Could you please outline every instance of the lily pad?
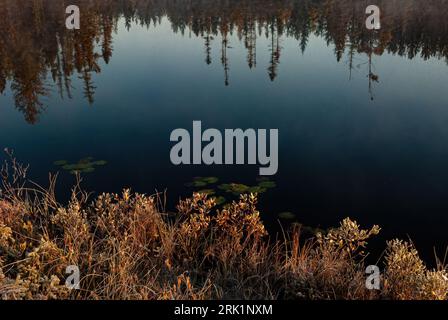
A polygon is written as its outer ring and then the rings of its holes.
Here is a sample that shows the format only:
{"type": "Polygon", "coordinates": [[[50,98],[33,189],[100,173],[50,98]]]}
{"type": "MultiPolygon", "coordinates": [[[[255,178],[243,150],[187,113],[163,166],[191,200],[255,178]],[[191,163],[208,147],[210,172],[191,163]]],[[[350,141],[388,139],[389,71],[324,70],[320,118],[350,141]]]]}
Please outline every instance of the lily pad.
{"type": "Polygon", "coordinates": [[[276,183],[273,181],[263,181],[259,183],[258,186],[264,188],[268,189],[270,188],[274,188],[276,187],[276,183]]]}
{"type": "Polygon", "coordinates": [[[218,182],[220,180],[216,177],[204,177],[206,178],[202,178],[202,182],[203,181],[209,184],[213,184],[218,182]]]}
{"type": "Polygon", "coordinates": [[[75,164],[69,164],[65,165],[62,167],[64,170],[71,171],[81,171],[91,167],[90,163],[77,163],[75,164]]]}
{"type": "Polygon", "coordinates": [[[226,191],[224,192],[232,193],[235,195],[246,193],[249,191],[250,187],[246,185],[242,184],[235,183],[232,183],[228,184],[223,184],[217,187],[220,189],[226,191]]]}
{"type": "Polygon", "coordinates": [[[252,193],[256,193],[261,194],[266,192],[267,190],[267,188],[264,188],[260,186],[254,186],[249,188],[248,192],[252,193]]]}
{"type": "Polygon", "coordinates": [[[89,156],[90,157],[86,157],[79,160],[78,163],[91,163],[94,158],[89,156]]]}
{"type": "Polygon", "coordinates": [[[195,177],[192,182],[191,185],[195,187],[202,187],[210,184],[214,184],[218,182],[220,180],[216,177],[195,177]]]}
{"type": "Polygon", "coordinates": [[[215,190],[211,189],[203,189],[196,192],[209,195],[213,195],[215,194],[215,190]]]}
{"type": "Polygon", "coordinates": [[[91,163],[92,165],[97,166],[103,166],[107,164],[107,161],[103,160],[97,160],[99,161],[95,161],[91,163]]]}
{"type": "Polygon", "coordinates": [[[53,164],[56,166],[63,166],[69,163],[68,162],[67,160],[57,160],[56,162],[55,160],[53,164]]]}
{"type": "Polygon", "coordinates": [[[74,170],[70,171],[71,174],[82,173],[91,173],[95,171],[95,168],[92,167],[88,167],[80,170],[74,170]]]}
{"type": "Polygon", "coordinates": [[[203,187],[207,186],[207,183],[202,181],[194,181],[190,184],[194,187],[203,187]]]}
{"type": "Polygon", "coordinates": [[[107,164],[107,161],[103,160],[96,160],[95,162],[93,157],[86,157],[81,159],[75,163],[69,163],[68,161],[64,160],[59,160],[54,162],[55,166],[56,165],[62,166],[62,169],[67,171],[73,174],[80,173],[90,173],[95,171],[95,167],[99,166],[103,166],[107,164]]]}

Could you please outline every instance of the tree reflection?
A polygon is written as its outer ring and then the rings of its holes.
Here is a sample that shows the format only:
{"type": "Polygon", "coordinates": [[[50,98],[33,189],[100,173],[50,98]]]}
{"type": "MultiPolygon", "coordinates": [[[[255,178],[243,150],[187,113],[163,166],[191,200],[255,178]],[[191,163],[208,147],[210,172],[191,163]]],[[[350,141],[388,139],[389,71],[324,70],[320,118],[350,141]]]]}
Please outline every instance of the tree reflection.
{"type": "Polygon", "coordinates": [[[382,29],[374,32],[365,29],[365,2],[354,0],[127,0],[74,0],[70,3],[80,6],[82,13],[81,30],[69,30],[65,29],[65,6],[62,1],[46,0],[0,0],[0,94],[10,88],[17,109],[24,113],[27,122],[35,124],[45,107],[45,99],[54,91],[64,98],[71,98],[73,76],[82,79],[84,96],[90,104],[94,103],[95,91],[94,74],[101,72],[100,65],[109,63],[113,55],[113,35],[120,19],[124,19],[126,28],[130,29],[135,22],[149,28],[160,23],[162,18],[167,16],[175,33],[191,33],[204,40],[205,64],[213,63],[212,51],[213,45],[219,45],[225,85],[230,85],[230,68],[229,51],[232,36],[237,35],[247,52],[246,58],[249,69],[257,68],[257,58],[262,54],[266,54],[269,62],[265,69],[273,82],[279,75],[279,65],[281,60],[282,40],[287,37],[296,39],[299,53],[305,51],[312,34],[325,39],[328,45],[333,47],[336,60],[347,59],[349,78],[356,67],[367,66],[367,76],[370,96],[373,100],[373,85],[380,80],[373,67],[373,58],[387,52],[412,59],[419,56],[424,59],[435,58],[448,60],[448,0],[377,0],[372,2],[382,8],[382,29]],[[269,41],[264,53],[257,50],[257,41],[264,36],[269,41]],[[364,55],[367,61],[355,62],[357,58],[364,55]]]}

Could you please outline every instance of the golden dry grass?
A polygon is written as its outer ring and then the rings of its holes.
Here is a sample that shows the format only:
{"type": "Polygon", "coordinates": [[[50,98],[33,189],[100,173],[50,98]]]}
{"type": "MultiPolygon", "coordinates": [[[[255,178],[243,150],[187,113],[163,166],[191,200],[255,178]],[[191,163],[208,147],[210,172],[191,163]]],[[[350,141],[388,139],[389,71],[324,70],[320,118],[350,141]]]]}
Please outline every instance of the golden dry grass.
{"type": "Polygon", "coordinates": [[[381,231],[377,226],[364,230],[354,221],[346,218],[339,227],[306,240],[300,235],[300,227],[294,227],[280,240],[272,240],[266,232],[257,209],[257,196],[252,194],[241,196],[240,200],[217,210],[214,199],[204,194],[194,194],[191,198],[180,201],[175,214],[168,214],[159,209],[158,197],[131,193],[128,189],[119,194],[103,194],[89,202],[88,195],[80,189],[78,184],[74,187],[70,203],[65,206],[57,202],[52,191],[55,179],[50,179],[50,190],[28,189],[20,182],[25,175],[27,169],[15,164],[16,168],[8,172],[3,170],[3,186],[0,198],[0,299],[442,299],[448,298],[447,268],[440,263],[436,270],[427,270],[411,243],[397,240],[389,241],[382,267],[382,290],[367,290],[365,284],[366,280],[364,256],[367,240],[381,231]],[[64,285],[67,265],[77,265],[81,272],[80,290],[70,290],[64,285]]]}

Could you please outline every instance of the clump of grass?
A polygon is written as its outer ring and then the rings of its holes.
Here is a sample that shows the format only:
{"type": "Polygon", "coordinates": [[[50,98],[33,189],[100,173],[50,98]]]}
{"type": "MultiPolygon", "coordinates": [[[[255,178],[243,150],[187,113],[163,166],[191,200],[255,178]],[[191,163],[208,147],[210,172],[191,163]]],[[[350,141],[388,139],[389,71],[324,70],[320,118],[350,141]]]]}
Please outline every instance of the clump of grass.
{"type": "Polygon", "coordinates": [[[423,261],[419,258],[418,253],[412,243],[400,240],[394,240],[387,243],[386,262],[386,272],[385,291],[386,295],[393,299],[408,300],[406,299],[427,300],[446,300],[448,297],[448,278],[447,269],[439,263],[437,269],[433,270],[427,270],[423,261]]]}
{"type": "Polygon", "coordinates": [[[24,168],[14,162],[15,169],[2,169],[3,186],[0,196],[0,298],[6,299],[327,299],[447,299],[448,281],[445,266],[440,265],[438,270],[427,270],[414,248],[410,244],[396,240],[388,243],[381,291],[367,291],[364,259],[367,241],[379,232],[378,226],[363,230],[355,221],[346,218],[339,227],[306,240],[301,235],[301,229],[297,226],[285,233],[284,240],[273,240],[268,234],[260,218],[256,194],[243,194],[239,199],[221,208],[217,207],[216,199],[204,193],[194,193],[192,197],[180,201],[175,215],[165,213],[159,206],[159,195],[149,196],[125,190],[120,194],[104,193],[92,200],[80,187],[80,178],[73,188],[70,202],[66,205],[59,204],[54,197],[54,178],[47,190],[27,187],[24,181],[24,168]],[[81,272],[80,290],[70,290],[65,285],[65,268],[70,265],[77,265],[81,272]]]}

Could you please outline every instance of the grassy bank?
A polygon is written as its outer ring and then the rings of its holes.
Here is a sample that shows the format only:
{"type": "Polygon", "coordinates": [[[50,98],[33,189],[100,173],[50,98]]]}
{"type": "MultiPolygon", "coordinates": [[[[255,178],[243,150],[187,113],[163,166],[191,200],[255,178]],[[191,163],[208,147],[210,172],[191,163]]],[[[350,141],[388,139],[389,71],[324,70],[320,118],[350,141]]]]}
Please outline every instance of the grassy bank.
{"type": "Polygon", "coordinates": [[[161,208],[159,197],[134,194],[127,190],[120,194],[103,194],[92,200],[78,185],[74,186],[70,203],[64,207],[55,200],[53,189],[55,180],[50,177],[50,189],[27,188],[25,180],[26,169],[14,162],[2,170],[3,185],[0,197],[0,299],[448,299],[447,268],[441,262],[436,270],[428,270],[411,244],[404,241],[394,240],[387,243],[384,257],[378,264],[382,272],[380,290],[366,290],[365,261],[367,240],[381,231],[377,226],[364,230],[348,217],[338,227],[305,240],[300,235],[300,225],[277,237],[268,236],[257,210],[257,196],[252,194],[242,196],[239,201],[217,208],[214,199],[199,193],[179,202],[176,213],[165,213],[161,208]],[[66,268],[70,265],[77,265],[81,274],[80,290],[70,290],[65,286],[66,268]]]}

